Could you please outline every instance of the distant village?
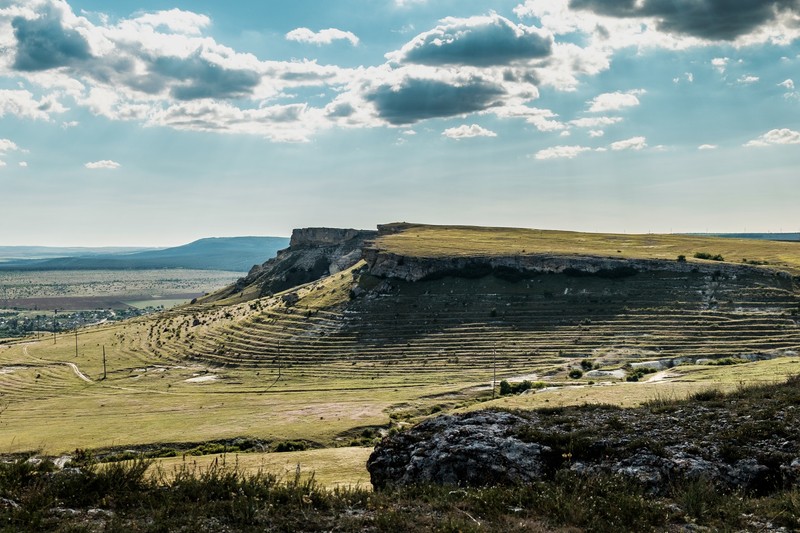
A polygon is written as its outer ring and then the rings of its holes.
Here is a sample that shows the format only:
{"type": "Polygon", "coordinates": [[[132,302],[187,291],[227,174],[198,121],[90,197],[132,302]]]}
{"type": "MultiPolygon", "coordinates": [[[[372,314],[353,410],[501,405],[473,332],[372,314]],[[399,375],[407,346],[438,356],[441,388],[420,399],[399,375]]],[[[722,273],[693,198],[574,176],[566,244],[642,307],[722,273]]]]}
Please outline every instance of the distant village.
{"type": "Polygon", "coordinates": [[[133,317],[145,315],[163,310],[163,306],[141,308],[103,309],[84,311],[66,311],[52,310],[48,312],[42,311],[25,311],[13,309],[0,310],[0,338],[11,338],[26,337],[37,338],[47,334],[68,332],[78,328],[106,322],[118,321],[133,317]]]}

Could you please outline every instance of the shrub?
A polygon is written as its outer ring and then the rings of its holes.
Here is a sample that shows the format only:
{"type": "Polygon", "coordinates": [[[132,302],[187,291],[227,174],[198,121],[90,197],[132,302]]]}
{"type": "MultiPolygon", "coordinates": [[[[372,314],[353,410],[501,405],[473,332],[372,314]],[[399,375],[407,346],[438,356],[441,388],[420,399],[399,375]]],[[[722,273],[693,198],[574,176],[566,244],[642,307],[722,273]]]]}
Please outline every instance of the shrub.
{"type": "Polygon", "coordinates": [[[686,256],[684,255],[678,255],[677,260],[677,262],[686,262],[686,256]]]}
{"type": "Polygon", "coordinates": [[[528,379],[518,383],[510,383],[503,379],[500,383],[500,395],[518,394],[531,389],[539,389],[543,388],[547,385],[542,382],[530,382],[528,379]]]}
{"type": "Polygon", "coordinates": [[[718,261],[724,261],[724,257],[720,254],[713,255],[709,253],[705,252],[698,252],[694,254],[695,258],[707,260],[718,261]]]}
{"type": "Polygon", "coordinates": [[[579,369],[573,369],[568,374],[570,378],[575,379],[581,378],[583,375],[583,371],[579,369]]]}
{"type": "Polygon", "coordinates": [[[282,441],[275,446],[274,451],[277,452],[283,452],[302,451],[308,449],[307,443],[300,441],[282,441]]]}

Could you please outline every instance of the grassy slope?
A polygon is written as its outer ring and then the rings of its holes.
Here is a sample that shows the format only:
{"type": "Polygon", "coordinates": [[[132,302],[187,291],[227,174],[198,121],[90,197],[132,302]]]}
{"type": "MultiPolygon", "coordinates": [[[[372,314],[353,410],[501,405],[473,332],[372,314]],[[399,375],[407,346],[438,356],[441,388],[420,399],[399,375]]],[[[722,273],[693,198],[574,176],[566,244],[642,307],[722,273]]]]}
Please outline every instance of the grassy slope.
{"type": "Polygon", "coordinates": [[[800,276],[800,246],[796,243],[679,235],[649,234],[608,234],[510,228],[501,228],[396,224],[390,226],[403,231],[380,236],[374,246],[400,255],[430,257],[516,255],[534,254],[579,255],[641,259],[659,259],[674,260],[682,254],[691,262],[703,262],[693,257],[695,253],[704,252],[712,255],[721,254],[729,263],[740,263],[744,260],[769,263],[769,267],[788,271],[800,276]]]}

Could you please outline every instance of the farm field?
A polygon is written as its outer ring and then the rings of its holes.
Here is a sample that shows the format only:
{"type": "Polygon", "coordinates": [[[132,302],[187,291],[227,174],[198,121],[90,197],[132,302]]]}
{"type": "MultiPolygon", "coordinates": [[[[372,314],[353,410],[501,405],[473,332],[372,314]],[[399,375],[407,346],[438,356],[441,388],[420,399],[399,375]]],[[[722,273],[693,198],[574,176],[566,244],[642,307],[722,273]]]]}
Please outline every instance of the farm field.
{"type": "Polygon", "coordinates": [[[21,271],[0,271],[0,308],[28,308],[50,309],[57,307],[64,309],[86,309],[88,305],[103,303],[123,305],[127,301],[143,300],[166,295],[178,295],[187,299],[215,290],[236,280],[241,275],[235,272],[175,269],[154,269],[150,270],[74,270],[29,272],[21,271]]]}
{"type": "Polygon", "coordinates": [[[17,337],[35,337],[44,332],[63,331],[89,324],[132,317],[179,305],[230,283],[239,276],[236,272],[176,269],[155,269],[151,270],[0,271],[0,338],[17,337]]]}

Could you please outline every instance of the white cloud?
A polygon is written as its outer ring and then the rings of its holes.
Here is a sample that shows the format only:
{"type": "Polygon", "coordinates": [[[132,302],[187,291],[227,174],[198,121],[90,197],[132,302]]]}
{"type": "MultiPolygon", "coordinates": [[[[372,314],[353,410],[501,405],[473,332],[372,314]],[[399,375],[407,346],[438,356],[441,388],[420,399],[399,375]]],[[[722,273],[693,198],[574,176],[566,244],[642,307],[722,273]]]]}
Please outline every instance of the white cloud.
{"type": "Polygon", "coordinates": [[[37,100],[31,92],[27,90],[0,90],[0,117],[9,114],[23,118],[49,121],[51,113],[64,113],[66,109],[57,99],[56,95],[49,95],[37,100]]]}
{"type": "Polygon", "coordinates": [[[628,150],[641,150],[647,147],[646,138],[642,136],[639,136],[615,142],[610,144],[610,148],[615,151],[628,150]]]}
{"type": "Polygon", "coordinates": [[[729,57],[723,57],[721,58],[713,58],[711,62],[712,66],[720,73],[724,73],[726,69],[729,62],[729,57]]]}
{"type": "Polygon", "coordinates": [[[0,161],[0,168],[7,166],[7,163],[5,161],[1,160],[0,161]]]}
{"type": "Polygon", "coordinates": [[[19,149],[18,145],[14,142],[8,139],[0,139],[0,154],[4,154],[11,151],[18,151],[19,149]]]}
{"type": "Polygon", "coordinates": [[[417,132],[415,130],[411,129],[407,129],[407,130],[402,131],[402,135],[408,136],[412,136],[417,135],[417,132]]]}
{"type": "Polygon", "coordinates": [[[583,118],[571,120],[568,124],[581,128],[594,128],[612,125],[622,121],[622,117],[590,117],[588,118],[583,118]]]}
{"type": "Polygon", "coordinates": [[[573,159],[582,153],[587,151],[591,151],[591,148],[583,146],[579,146],[556,146],[538,151],[534,157],[538,160],[558,159],[559,158],[573,159]]]}
{"type": "Polygon", "coordinates": [[[800,144],[800,132],[785,128],[780,129],[773,129],[757,138],[746,143],[744,146],[749,147],[763,147],[771,145],[779,145],[800,144]]]}
{"type": "Polygon", "coordinates": [[[566,127],[563,123],[555,119],[558,115],[547,109],[534,108],[524,105],[515,105],[511,104],[486,111],[502,118],[524,118],[526,122],[533,125],[541,132],[552,132],[564,130],[566,127]]]}
{"type": "Polygon", "coordinates": [[[89,162],[84,165],[87,169],[95,170],[102,169],[118,169],[121,165],[117,162],[110,160],[101,160],[94,162],[89,162]]]}
{"type": "Polygon", "coordinates": [[[697,149],[702,151],[709,150],[714,150],[718,148],[718,145],[712,144],[703,144],[697,147],[697,149]]]}
{"type": "Polygon", "coordinates": [[[758,82],[760,78],[758,76],[748,75],[743,75],[736,80],[740,84],[750,84],[758,82]]]}
{"type": "Polygon", "coordinates": [[[22,161],[18,163],[19,167],[26,168],[28,167],[28,163],[26,161],[22,161]]]}
{"type": "Polygon", "coordinates": [[[784,89],[790,90],[794,90],[795,86],[795,85],[792,79],[787,79],[777,85],[786,88],[784,89]]]}
{"type": "Polygon", "coordinates": [[[347,40],[355,47],[359,42],[359,38],[351,32],[332,28],[325,29],[315,32],[306,27],[301,27],[288,32],[285,36],[287,40],[320,45],[327,45],[337,40],[347,40]]]}
{"type": "Polygon", "coordinates": [[[602,137],[606,133],[602,130],[590,130],[588,133],[590,137],[595,138],[602,137]]]}
{"type": "Polygon", "coordinates": [[[619,110],[624,108],[638,106],[640,102],[637,96],[645,93],[644,90],[639,89],[625,92],[604,93],[596,97],[588,103],[589,107],[588,111],[593,113],[619,110]]]}
{"type": "Polygon", "coordinates": [[[75,127],[79,125],[79,121],[66,121],[61,124],[62,129],[67,129],[75,127]]]}
{"type": "Polygon", "coordinates": [[[453,139],[461,139],[479,137],[497,137],[496,133],[490,130],[484,128],[476,124],[469,125],[471,126],[463,125],[447,129],[442,132],[443,136],[453,139]]]}
{"type": "Polygon", "coordinates": [[[204,15],[178,9],[171,9],[171,10],[145,14],[133,20],[138,23],[157,29],[162,27],[176,33],[190,35],[200,35],[203,29],[211,24],[210,19],[204,15]]]}

